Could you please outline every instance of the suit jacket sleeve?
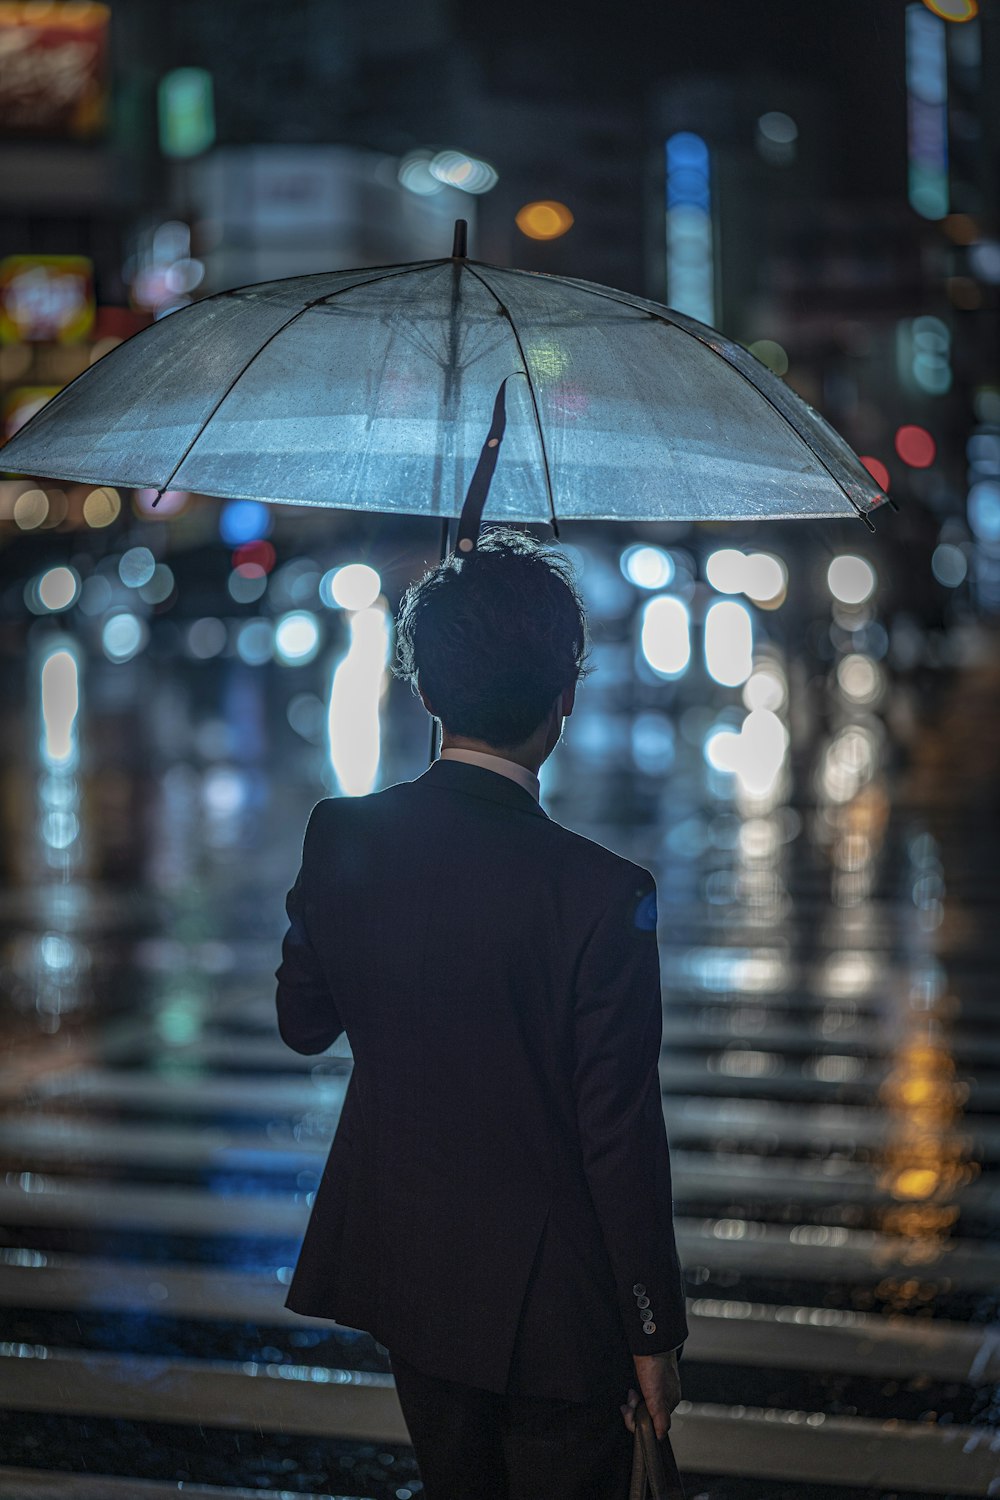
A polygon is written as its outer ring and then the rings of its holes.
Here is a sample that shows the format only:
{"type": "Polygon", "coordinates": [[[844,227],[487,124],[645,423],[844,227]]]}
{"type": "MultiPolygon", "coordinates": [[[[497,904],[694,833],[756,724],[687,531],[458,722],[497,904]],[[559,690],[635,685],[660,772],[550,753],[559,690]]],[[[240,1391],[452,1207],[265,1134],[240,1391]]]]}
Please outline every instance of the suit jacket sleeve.
{"type": "Polygon", "coordinates": [[[652,874],[634,865],[610,893],[607,906],[590,935],[578,963],[574,1000],[574,1089],[585,1172],[616,1281],[620,1309],[630,1351],[636,1355],[668,1352],[688,1338],[683,1282],[675,1245],[671,1174],[658,1068],[662,1034],[662,1013],[656,928],[656,889],[652,874]]]}
{"type": "Polygon", "coordinates": [[[316,905],[316,854],[321,851],[323,814],[329,799],[323,799],[312,808],[305,832],[300,869],[285,901],[289,925],[282,942],[282,959],[275,972],[278,1032],[285,1044],[298,1053],[313,1054],[324,1051],[340,1036],[344,1027],[325,978],[311,934],[317,930],[320,918],[316,905]]]}

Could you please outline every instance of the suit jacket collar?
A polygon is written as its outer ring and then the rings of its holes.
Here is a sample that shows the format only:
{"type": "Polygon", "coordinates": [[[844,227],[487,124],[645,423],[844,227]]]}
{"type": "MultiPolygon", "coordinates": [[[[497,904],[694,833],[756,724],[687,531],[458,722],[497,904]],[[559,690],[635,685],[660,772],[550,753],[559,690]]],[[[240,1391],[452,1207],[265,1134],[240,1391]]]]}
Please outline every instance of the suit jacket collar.
{"type": "Polygon", "coordinates": [[[433,787],[439,787],[502,804],[515,810],[546,818],[548,816],[529,791],[511,778],[495,771],[465,762],[437,758],[417,780],[433,787]]]}

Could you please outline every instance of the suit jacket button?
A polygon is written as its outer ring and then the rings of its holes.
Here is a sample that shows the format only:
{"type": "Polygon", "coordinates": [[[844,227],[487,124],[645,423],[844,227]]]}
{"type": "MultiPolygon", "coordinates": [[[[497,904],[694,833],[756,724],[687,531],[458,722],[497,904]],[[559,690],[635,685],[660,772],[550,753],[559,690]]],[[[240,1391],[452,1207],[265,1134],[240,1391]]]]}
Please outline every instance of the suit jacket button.
{"type": "Polygon", "coordinates": [[[649,1308],[649,1298],[645,1295],[637,1297],[637,1305],[641,1308],[649,1308]]]}
{"type": "Polygon", "coordinates": [[[644,1332],[647,1334],[651,1334],[655,1332],[656,1327],[655,1322],[650,1321],[644,1324],[644,1332]]]}
{"type": "Polygon", "coordinates": [[[645,1286],[641,1283],[636,1283],[633,1287],[633,1294],[638,1297],[644,1295],[646,1290],[645,1286]]]}

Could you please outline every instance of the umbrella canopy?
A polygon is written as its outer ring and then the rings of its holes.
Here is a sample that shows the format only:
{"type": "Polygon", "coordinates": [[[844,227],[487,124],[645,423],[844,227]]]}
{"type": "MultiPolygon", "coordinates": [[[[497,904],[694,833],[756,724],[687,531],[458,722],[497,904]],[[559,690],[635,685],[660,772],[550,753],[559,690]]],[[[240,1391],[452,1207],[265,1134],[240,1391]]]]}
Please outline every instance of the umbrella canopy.
{"type": "Polygon", "coordinates": [[[582,280],[490,266],[466,258],[460,235],[449,259],[290,278],[217,293],[161,319],[116,348],[65,388],[8,442],[0,462],[6,470],[68,480],[369,511],[459,516],[501,383],[506,382],[506,433],[488,504],[490,521],[553,522],[556,517],[619,520],[697,520],[864,516],[887,498],[842,438],[766,366],[717,331],[655,302],[582,280]]]}

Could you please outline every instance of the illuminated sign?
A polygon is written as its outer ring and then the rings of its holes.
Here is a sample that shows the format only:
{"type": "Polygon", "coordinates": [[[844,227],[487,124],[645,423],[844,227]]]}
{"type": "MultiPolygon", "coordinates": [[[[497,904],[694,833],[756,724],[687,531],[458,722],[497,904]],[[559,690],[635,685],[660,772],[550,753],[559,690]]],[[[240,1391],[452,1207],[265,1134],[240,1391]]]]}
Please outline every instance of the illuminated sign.
{"type": "Polygon", "coordinates": [[[93,326],[95,311],[92,262],[84,256],[11,256],[0,261],[0,342],[44,341],[75,342],[85,338],[93,326]]]}
{"type": "Polygon", "coordinates": [[[934,220],[943,219],[949,211],[947,98],[947,65],[944,22],[933,14],[921,3],[912,3],[906,9],[906,75],[908,98],[908,195],[911,206],[923,217],[934,220]]]}
{"type": "Polygon", "coordinates": [[[0,3],[0,134],[47,134],[90,137],[105,127],[107,102],[107,31],[110,12],[106,5],[93,3],[42,4],[40,0],[25,0],[21,3],[0,3]]]}

